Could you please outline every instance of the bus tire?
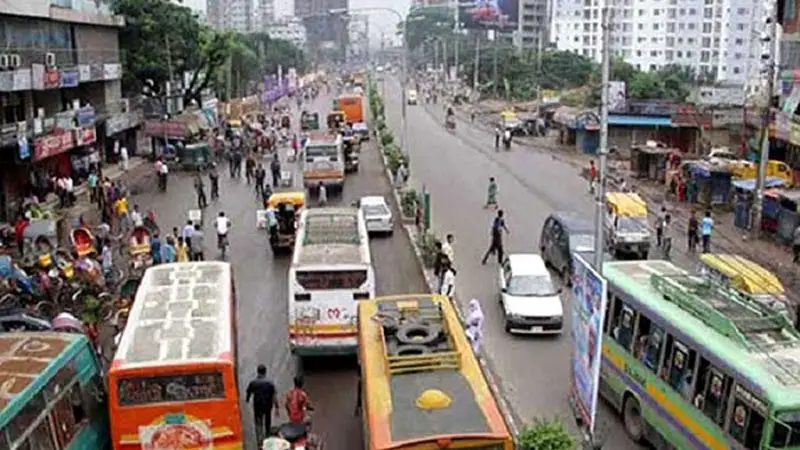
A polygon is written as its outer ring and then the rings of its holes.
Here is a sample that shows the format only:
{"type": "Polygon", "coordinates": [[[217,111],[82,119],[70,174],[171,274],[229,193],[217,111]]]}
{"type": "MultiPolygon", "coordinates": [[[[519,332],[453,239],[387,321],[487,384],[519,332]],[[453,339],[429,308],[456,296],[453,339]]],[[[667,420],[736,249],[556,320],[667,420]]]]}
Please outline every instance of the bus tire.
{"type": "Polygon", "coordinates": [[[394,354],[397,356],[422,355],[427,354],[431,352],[430,348],[424,345],[402,345],[398,346],[394,354]]]}
{"type": "Polygon", "coordinates": [[[638,443],[642,441],[644,433],[644,428],[641,415],[641,408],[639,403],[633,395],[626,394],[623,403],[623,421],[625,430],[628,435],[633,441],[638,443]]]}
{"type": "Polygon", "coordinates": [[[410,346],[423,346],[432,343],[437,339],[439,334],[437,329],[428,325],[419,323],[411,323],[402,326],[398,329],[397,338],[400,343],[409,345],[410,346]]]}

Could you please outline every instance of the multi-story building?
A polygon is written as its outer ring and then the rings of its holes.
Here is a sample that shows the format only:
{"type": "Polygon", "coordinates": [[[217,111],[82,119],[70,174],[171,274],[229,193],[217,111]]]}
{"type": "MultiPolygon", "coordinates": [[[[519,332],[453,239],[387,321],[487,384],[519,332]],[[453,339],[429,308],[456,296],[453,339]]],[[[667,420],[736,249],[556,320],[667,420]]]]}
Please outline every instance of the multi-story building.
{"type": "Polygon", "coordinates": [[[8,218],[7,214],[32,187],[42,192],[51,173],[72,174],[77,180],[86,175],[87,164],[114,156],[120,141],[134,153],[137,144],[136,132],[130,130],[139,124],[139,119],[131,110],[127,100],[121,97],[121,69],[117,30],[124,24],[123,18],[111,15],[104,3],[69,0],[27,0],[23,2],[0,2],[0,21],[6,33],[0,34],[0,145],[4,149],[0,155],[0,220],[8,218]]]}
{"type": "Polygon", "coordinates": [[[207,21],[213,28],[224,30],[231,30],[243,33],[247,33],[252,31],[260,25],[260,20],[255,15],[252,0],[206,0],[206,15],[207,21]]]}
{"type": "Polygon", "coordinates": [[[226,0],[206,0],[206,9],[205,11],[208,23],[214,28],[219,29],[223,28],[223,7],[226,0]]]}
{"type": "Polygon", "coordinates": [[[269,24],[273,23],[276,19],[275,14],[275,0],[257,0],[255,15],[254,31],[262,31],[269,24]]]}
{"type": "Polygon", "coordinates": [[[546,43],[549,42],[550,29],[550,21],[548,5],[548,0],[519,0],[518,21],[519,19],[517,32],[519,41],[518,44],[524,48],[533,49],[541,49],[546,47],[546,43]]]}
{"type": "MultiPolygon", "coordinates": [[[[642,70],[655,70],[666,65],[675,64],[694,68],[698,74],[707,73],[713,75],[717,80],[744,85],[752,72],[758,69],[757,59],[760,51],[757,40],[762,12],[759,0],[649,0],[611,0],[611,51],[642,70]]],[[[576,52],[599,61],[601,57],[601,2],[597,0],[553,0],[553,12],[552,37],[558,49],[576,52]]]]}
{"type": "Polygon", "coordinates": [[[348,0],[294,0],[295,16],[303,20],[306,30],[308,47],[312,54],[317,55],[323,52],[333,55],[338,59],[344,60],[346,54],[348,38],[348,23],[347,16],[343,14],[331,14],[330,11],[346,11],[348,7],[348,0]]]}
{"type": "Polygon", "coordinates": [[[274,38],[287,40],[291,42],[299,48],[305,48],[306,44],[306,30],[302,20],[293,16],[286,16],[273,21],[266,26],[266,30],[270,37],[274,38]]]}

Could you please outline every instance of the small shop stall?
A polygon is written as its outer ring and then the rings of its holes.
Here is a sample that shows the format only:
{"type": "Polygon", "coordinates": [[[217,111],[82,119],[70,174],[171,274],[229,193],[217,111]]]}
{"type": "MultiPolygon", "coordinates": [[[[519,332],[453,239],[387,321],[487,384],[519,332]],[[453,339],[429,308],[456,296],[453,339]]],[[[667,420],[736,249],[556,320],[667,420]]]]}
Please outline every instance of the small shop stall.
{"type": "Polygon", "coordinates": [[[727,204],[731,190],[731,186],[732,178],[731,174],[727,169],[713,165],[705,161],[687,161],[682,165],[683,171],[683,176],[687,184],[686,190],[687,200],[691,203],[696,203],[705,207],[709,207],[727,204]]]}
{"type": "MultiPolygon", "coordinates": [[[[751,229],[751,222],[750,224],[752,206],[755,199],[755,191],[756,185],[755,180],[736,180],[732,181],[733,193],[732,205],[734,214],[734,224],[737,228],[746,229],[751,229]]],[[[765,186],[766,190],[762,204],[762,214],[761,229],[773,233],[777,230],[779,208],[778,197],[780,191],[778,188],[782,187],[784,183],[782,179],[777,177],[769,177],[765,182],[765,186]]]]}
{"type": "Polygon", "coordinates": [[[630,169],[634,178],[643,179],[648,179],[662,183],[666,182],[667,162],[669,155],[673,153],[678,154],[678,149],[669,148],[664,145],[654,141],[649,141],[644,145],[631,147],[630,169]]]}
{"type": "Polygon", "coordinates": [[[788,190],[780,192],[778,200],[779,204],[778,220],[778,224],[775,236],[778,241],[784,244],[791,244],[794,231],[800,223],[800,190],[788,190]]]}

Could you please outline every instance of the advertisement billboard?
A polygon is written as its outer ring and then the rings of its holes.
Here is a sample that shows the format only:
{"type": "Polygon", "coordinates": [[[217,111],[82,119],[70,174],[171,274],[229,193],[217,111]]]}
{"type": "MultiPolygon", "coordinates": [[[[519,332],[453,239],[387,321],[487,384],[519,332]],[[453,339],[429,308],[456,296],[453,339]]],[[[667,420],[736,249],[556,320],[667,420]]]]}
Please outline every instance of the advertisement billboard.
{"type": "Polygon", "coordinates": [[[607,300],[607,287],[606,280],[584,259],[579,254],[574,254],[574,265],[572,279],[572,306],[573,312],[571,333],[574,345],[571,357],[572,393],[573,401],[584,423],[593,431],[597,407],[602,349],[602,330],[607,300]]]}
{"type": "Polygon", "coordinates": [[[516,30],[518,25],[519,15],[519,0],[483,0],[463,1],[459,1],[459,20],[463,28],[470,29],[484,29],[502,31],[507,32],[516,30]]]}

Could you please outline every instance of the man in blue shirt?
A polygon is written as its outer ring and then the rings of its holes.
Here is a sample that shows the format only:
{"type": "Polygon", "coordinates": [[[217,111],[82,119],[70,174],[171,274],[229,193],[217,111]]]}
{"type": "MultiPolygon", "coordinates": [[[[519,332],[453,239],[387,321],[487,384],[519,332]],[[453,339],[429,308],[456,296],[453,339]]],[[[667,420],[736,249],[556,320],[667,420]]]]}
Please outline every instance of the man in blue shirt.
{"type": "Polygon", "coordinates": [[[710,211],[706,211],[705,216],[701,222],[701,230],[702,252],[705,253],[710,253],[710,239],[714,224],[710,211]]]}
{"type": "Polygon", "coordinates": [[[498,264],[502,264],[503,260],[504,252],[502,241],[503,232],[510,233],[505,222],[503,210],[499,210],[493,221],[490,234],[490,246],[482,259],[482,264],[486,264],[488,257],[496,252],[498,259],[498,264]]]}

